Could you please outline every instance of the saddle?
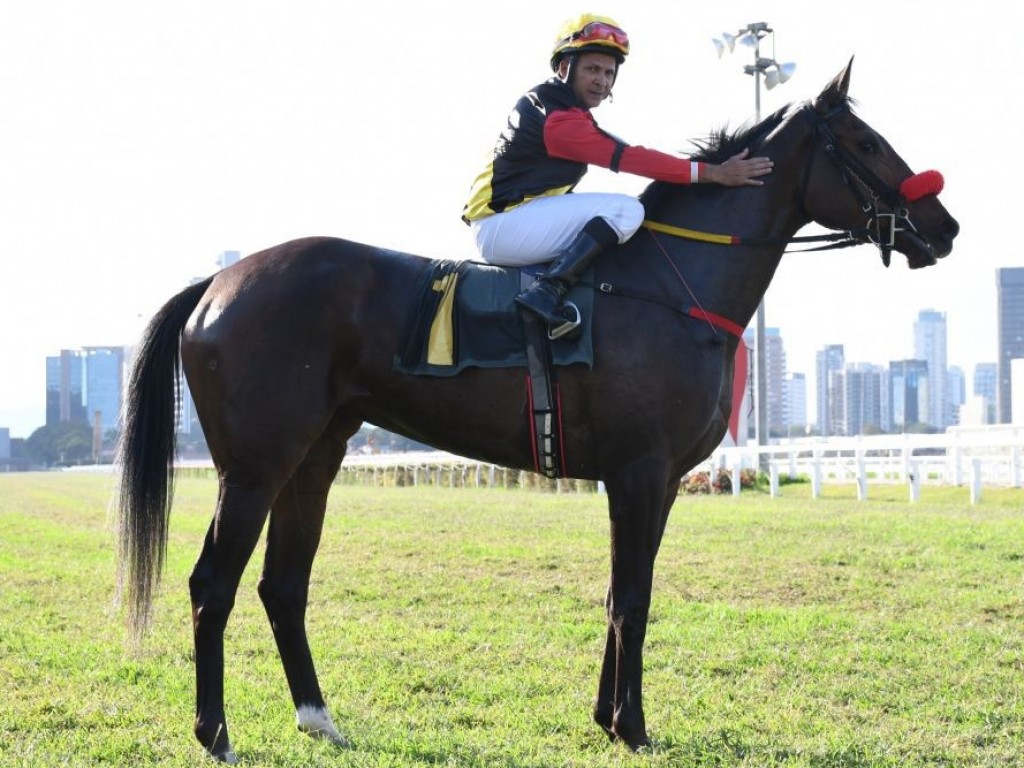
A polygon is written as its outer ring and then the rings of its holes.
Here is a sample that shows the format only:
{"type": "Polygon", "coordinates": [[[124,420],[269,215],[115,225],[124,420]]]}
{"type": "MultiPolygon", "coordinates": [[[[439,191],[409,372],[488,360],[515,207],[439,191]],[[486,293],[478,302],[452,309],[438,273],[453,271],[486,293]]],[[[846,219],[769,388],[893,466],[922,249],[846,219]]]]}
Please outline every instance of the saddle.
{"type": "MultiPolygon", "coordinates": [[[[520,269],[469,261],[434,260],[415,290],[416,302],[408,317],[403,344],[394,360],[393,370],[414,375],[453,376],[468,368],[527,368],[526,324],[513,299],[543,271],[544,265],[520,269]]],[[[571,334],[549,341],[554,366],[581,364],[593,367],[593,350],[591,332],[594,297],[590,275],[585,275],[566,297],[578,310],[580,318],[579,335],[571,334]]]]}
{"type": "Polygon", "coordinates": [[[478,262],[434,260],[416,289],[417,302],[409,316],[403,349],[395,356],[393,368],[405,374],[451,377],[468,368],[525,368],[534,469],[552,479],[565,475],[564,452],[561,443],[561,412],[556,367],[577,364],[593,368],[592,321],[594,297],[590,272],[567,294],[565,303],[575,317],[552,332],[538,317],[516,305],[513,299],[545,269],[543,264],[521,269],[495,266],[478,262]]]}

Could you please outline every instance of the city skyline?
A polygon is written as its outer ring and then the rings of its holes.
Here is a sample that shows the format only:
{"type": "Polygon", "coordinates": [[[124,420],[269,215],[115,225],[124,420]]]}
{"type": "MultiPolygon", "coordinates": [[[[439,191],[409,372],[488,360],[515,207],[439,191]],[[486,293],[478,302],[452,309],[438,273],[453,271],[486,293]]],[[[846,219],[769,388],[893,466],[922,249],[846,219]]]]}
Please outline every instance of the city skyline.
{"type": "MultiPolygon", "coordinates": [[[[231,247],[246,255],[298,236],[331,235],[439,259],[472,256],[471,237],[459,218],[468,188],[516,97],[546,76],[551,38],[563,18],[579,12],[578,1],[523,0],[513,15],[498,4],[459,2],[452,19],[440,19],[431,5],[393,1],[350,7],[324,0],[303,0],[287,6],[255,0],[242,13],[227,5],[188,0],[166,7],[105,0],[90,5],[62,3],[58,25],[45,4],[20,4],[5,17],[0,39],[7,77],[0,78],[0,96],[9,107],[0,126],[0,199],[7,256],[0,263],[0,283],[9,290],[0,304],[0,423],[21,438],[45,419],[43,358],[67,347],[131,345],[159,306],[193,277],[214,271],[216,254],[231,247]],[[482,45],[502,53],[501,66],[469,66],[482,45]]],[[[717,57],[710,38],[760,20],[772,25],[771,56],[798,63],[793,79],[761,94],[763,114],[812,98],[855,55],[850,91],[859,115],[879,130],[915,171],[937,168],[947,179],[941,199],[962,226],[952,255],[932,268],[911,271],[899,255],[886,270],[872,247],[786,255],[766,296],[766,323],[785,334],[788,367],[811,375],[817,349],[839,339],[850,361],[889,360],[912,355],[912,320],[920,308],[932,307],[948,316],[948,363],[970,372],[978,362],[996,360],[995,268],[1024,266],[1006,233],[1016,214],[1016,181],[999,169],[1020,166],[1024,150],[1016,135],[1024,104],[1005,97],[1006,72],[1015,70],[1012,46],[991,42],[991,29],[1018,29],[1024,16],[1021,6],[976,7],[944,0],[922,5],[869,0],[841,22],[829,5],[803,0],[688,7],[609,0],[600,8],[627,28],[634,47],[609,100],[594,113],[601,126],[632,143],[684,154],[713,129],[741,126],[754,112],[754,81],[743,73],[749,50],[717,57]],[[935,58],[935,45],[947,45],[972,66],[952,66],[935,58]],[[978,139],[1000,151],[998,163],[978,161],[978,139]]],[[[592,168],[579,190],[639,193],[647,180],[592,168]]]]}

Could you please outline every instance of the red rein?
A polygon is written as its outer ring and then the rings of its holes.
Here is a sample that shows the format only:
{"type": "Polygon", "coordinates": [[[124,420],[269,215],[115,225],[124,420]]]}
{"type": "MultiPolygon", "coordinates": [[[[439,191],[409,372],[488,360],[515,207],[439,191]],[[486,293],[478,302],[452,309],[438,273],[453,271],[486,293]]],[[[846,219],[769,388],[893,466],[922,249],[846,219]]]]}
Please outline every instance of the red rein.
{"type": "Polygon", "coordinates": [[[899,191],[908,204],[929,195],[938,195],[944,187],[944,180],[940,172],[936,170],[929,170],[914,175],[903,181],[899,187],[899,191]]]}

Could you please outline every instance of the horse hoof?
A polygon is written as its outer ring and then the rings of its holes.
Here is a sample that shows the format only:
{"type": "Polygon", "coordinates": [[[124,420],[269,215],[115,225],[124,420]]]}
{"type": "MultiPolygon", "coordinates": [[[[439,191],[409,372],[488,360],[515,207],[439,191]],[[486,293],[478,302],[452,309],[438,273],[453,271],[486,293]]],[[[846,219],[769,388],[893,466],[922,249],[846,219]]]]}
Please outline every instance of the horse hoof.
{"type": "Polygon", "coordinates": [[[211,729],[206,727],[198,721],[195,727],[195,734],[198,740],[214,760],[233,765],[238,763],[238,759],[231,746],[230,741],[227,736],[227,730],[222,721],[217,727],[211,729]]]}
{"type": "Polygon", "coordinates": [[[326,741],[340,748],[349,749],[352,745],[350,741],[336,731],[331,732],[324,730],[308,730],[303,732],[312,738],[326,741]]]}
{"type": "Polygon", "coordinates": [[[324,740],[340,747],[349,748],[352,744],[338,732],[329,714],[325,708],[303,706],[298,709],[296,714],[297,726],[300,731],[314,738],[324,740]]]}
{"type": "Polygon", "coordinates": [[[610,742],[615,742],[618,738],[613,729],[613,715],[611,709],[606,709],[595,703],[592,712],[592,717],[594,721],[602,730],[608,738],[610,742]]]}
{"type": "Polygon", "coordinates": [[[652,747],[652,743],[648,737],[645,728],[636,729],[632,729],[625,727],[620,723],[615,723],[612,729],[616,737],[622,740],[625,744],[632,752],[637,753],[652,747]]]}
{"type": "Polygon", "coordinates": [[[646,736],[639,742],[634,744],[630,743],[630,750],[635,753],[649,752],[653,750],[653,744],[646,736]]]}

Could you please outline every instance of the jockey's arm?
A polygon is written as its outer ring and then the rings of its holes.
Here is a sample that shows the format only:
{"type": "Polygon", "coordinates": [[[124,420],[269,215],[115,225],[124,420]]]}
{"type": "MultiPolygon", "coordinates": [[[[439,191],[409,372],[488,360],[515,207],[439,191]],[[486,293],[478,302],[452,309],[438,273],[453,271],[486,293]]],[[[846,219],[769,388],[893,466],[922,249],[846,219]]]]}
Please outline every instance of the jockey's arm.
{"type": "Polygon", "coordinates": [[[713,182],[727,186],[762,185],[756,177],[771,173],[773,162],[765,157],[747,158],[747,149],[719,165],[693,161],[641,146],[630,146],[599,128],[589,112],[578,108],[558,111],[548,116],[544,126],[544,142],[548,154],[554,157],[590,164],[665,182],[687,184],[701,182],[713,182]]]}
{"type": "Polygon", "coordinates": [[[544,141],[548,154],[557,158],[581,162],[666,182],[688,184],[700,180],[706,165],[644,147],[628,145],[599,128],[589,113],[581,109],[559,110],[548,116],[544,126],[544,141]]]}

